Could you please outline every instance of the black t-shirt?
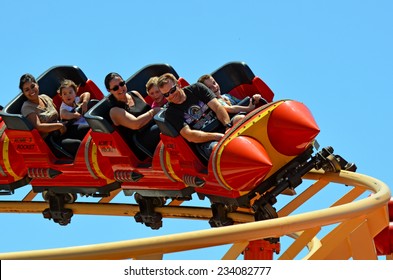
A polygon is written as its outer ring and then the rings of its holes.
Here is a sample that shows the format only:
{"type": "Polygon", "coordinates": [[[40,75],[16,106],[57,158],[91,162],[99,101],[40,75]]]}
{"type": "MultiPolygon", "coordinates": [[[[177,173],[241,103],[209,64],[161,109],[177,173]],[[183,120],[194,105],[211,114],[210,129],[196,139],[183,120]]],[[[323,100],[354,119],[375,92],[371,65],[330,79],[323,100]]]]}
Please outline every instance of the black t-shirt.
{"type": "Polygon", "coordinates": [[[191,85],[184,88],[183,89],[187,97],[185,101],[181,104],[168,103],[168,108],[165,113],[165,121],[169,122],[179,133],[184,126],[189,125],[190,128],[200,130],[211,120],[216,118],[214,112],[208,107],[207,103],[216,97],[214,93],[204,85],[200,83],[196,83],[191,85]]]}

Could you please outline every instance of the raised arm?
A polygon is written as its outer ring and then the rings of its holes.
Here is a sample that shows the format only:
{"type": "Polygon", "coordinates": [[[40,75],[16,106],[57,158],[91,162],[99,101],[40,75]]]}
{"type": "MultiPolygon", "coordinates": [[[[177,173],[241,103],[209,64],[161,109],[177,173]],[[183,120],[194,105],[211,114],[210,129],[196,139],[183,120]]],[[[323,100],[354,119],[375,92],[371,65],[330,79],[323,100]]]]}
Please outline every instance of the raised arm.
{"type": "Polygon", "coordinates": [[[85,92],[80,95],[80,104],[82,105],[80,105],[82,109],[82,113],[83,115],[86,111],[87,113],[88,107],[88,103],[90,100],[91,96],[90,92],[85,92]]]}

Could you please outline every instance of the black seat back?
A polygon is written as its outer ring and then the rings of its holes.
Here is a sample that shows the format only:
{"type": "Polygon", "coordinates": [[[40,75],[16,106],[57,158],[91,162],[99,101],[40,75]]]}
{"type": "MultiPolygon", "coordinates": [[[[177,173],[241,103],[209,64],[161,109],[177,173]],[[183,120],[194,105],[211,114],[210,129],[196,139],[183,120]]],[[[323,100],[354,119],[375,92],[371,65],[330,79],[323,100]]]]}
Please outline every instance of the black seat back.
{"type": "Polygon", "coordinates": [[[247,64],[243,62],[231,62],[224,65],[216,70],[211,74],[216,81],[220,86],[222,93],[227,93],[236,87],[240,85],[247,84],[251,84],[255,76],[254,74],[247,64]]]}
{"type": "Polygon", "coordinates": [[[135,90],[139,92],[143,97],[147,97],[146,88],[146,84],[150,78],[156,76],[160,76],[166,73],[171,73],[179,80],[179,76],[172,66],[165,64],[150,64],[141,69],[126,80],[126,83],[128,91],[135,90]]]}
{"type": "Polygon", "coordinates": [[[98,132],[108,133],[112,133],[115,130],[109,114],[110,110],[112,106],[108,98],[109,96],[102,99],[87,112],[86,112],[84,116],[86,120],[89,124],[93,131],[98,132]]]}
{"type": "Polygon", "coordinates": [[[175,137],[179,135],[179,134],[175,128],[169,123],[166,121],[165,120],[165,113],[166,109],[161,109],[160,113],[159,111],[154,117],[154,120],[162,133],[165,135],[172,137],[175,137]]]}
{"type": "Polygon", "coordinates": [[[32,124],[26,118],[21,115],[21,108],[24,102],[24,101],[28,99],[21,93],[18,96],[13,99],[9,104],[4,107],[2,111],[0,111],[0,115],[1,115],[3,120],[6,124],[8,129],[23,130],[31,130],[34,128],[32,124]]]}
{"type": "Polygon", "coordinates": [[[53,98],[57,95],[57,91],[60,85],[62,80],[67,79],[71,80],[77,85],[81,85],[83,86],[86,82],[88,80],[86,76],[80,68],[76,66],[56,66],[51,68],[42,74],[37,80],[40,88],[40,92],[45,94],[53,98]]]}
{"type": "MultiPolygon", "coordinates": [[[[56,66],[49,69],[37,78],[37,82],[40,88],[40,92],[49,96],[53,98],[57,95],[57,90],[60,84],[63,79],[70,79],[74,81],[77,85],[83,85],[87,80],[86,76],[79,67],[75,66],[56,66]]],[[[27,119],[21,115],[21,108],[25,100],[27,100],[23,93],[19,93],[10,103],[6,105],[0,113],[3,118],[9,129],[26,130],[30,130],[34,128],[27,119]]]]}

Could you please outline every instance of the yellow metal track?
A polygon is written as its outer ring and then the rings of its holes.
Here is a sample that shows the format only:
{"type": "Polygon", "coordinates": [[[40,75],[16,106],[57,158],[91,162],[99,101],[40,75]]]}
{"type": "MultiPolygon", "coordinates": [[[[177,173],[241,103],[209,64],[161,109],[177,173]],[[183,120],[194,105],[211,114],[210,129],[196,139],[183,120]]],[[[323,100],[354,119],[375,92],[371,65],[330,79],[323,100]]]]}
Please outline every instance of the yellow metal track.
{"type": "MultiPolygon", "coordinates": [[[[311,185],[278,211],[279,218],[263,221],[253,222],[253,214],[239,211],[228,215],[237,223],[233,226],[131,240],[83,246],[20,252],[0,253],[0,259],[124,259],[128,258],[139,259],[161,259],[165,254],[229,244],[233,244],[221,259],[236,259],[242,251],[246,248],[250,241],[273,237],[289,236],[293,241],[287,249],[279,254],[277,259],[297,259],[300,252],[305,249],[309,252],[301,259],[378,259],[373,243],[373,238],[388,225],[387,204],[391,196],[388,186],[377,179],[361,174],[343,171],[339,173],[327,173],[312,171],[304,176],[304,179],[314,181],[311,185]],[[300,214],[292,214],[331,183],[336,183],[348,190],[346,194],[333,203],[330,207],[300,214]],[[325,227],[329,228],[328,232],[322,237],[317,236],[325,227]],[[372,194],[359,198],[365,192],[372,194]],[[330,225],[335,225],[332,229],[330,225]]],[[[133,216],[138,210],[137,205],[108,203],[111,200],[104,200],[99,203],[77,203],[66,205],[76,214],[128,216],[133,216]]],[[[164,217],[208,220],[211,216],[211,209],[196,207],[185,207],[174,204],[155,209],[164,217]]],[[[33,202],[25,200],[16,202],[10,201],[0,201],[0,212],[7,213],[40,213],[48,205],[43,202],[33,202]]],[[[388,260],[393,256],[386,256],[388,260]]]]}

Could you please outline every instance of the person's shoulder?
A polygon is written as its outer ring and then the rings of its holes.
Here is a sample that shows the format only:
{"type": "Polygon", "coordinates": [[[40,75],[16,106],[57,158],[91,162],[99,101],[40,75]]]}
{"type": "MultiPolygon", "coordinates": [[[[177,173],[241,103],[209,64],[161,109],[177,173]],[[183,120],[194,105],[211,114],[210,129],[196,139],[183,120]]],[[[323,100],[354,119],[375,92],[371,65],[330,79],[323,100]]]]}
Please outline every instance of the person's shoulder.
{"type": "Polygon", "coordinates": [[[209,92],[208,86],[207,88],[203,83],[201,83],[197,82],[197,83],[192,84],[185,87],[183,89],[186,93],[187,94],[188,92],[197,93],[205,93],[209,92]]]}
{"type": "Polygon", "coordinates": [[[179,113],[179,112],[184,110],[184,103],[180,104],[176,104],[171,102],[167,102],[169,103],[166,103],[164,108],[166,109],[165,114],[175,114],[179,113]]]}
{"type": "Polygon", "coordinates": [[[33,104],[31,101],[27,100],[25,100],[22,105],[21,109],[22,111],[27,108],[32,107],[32,103],[33,104]]]}
{"type": "Polygon", "coordinates": [[[165,104],[167,112],[169,110],[174,110],[174,109],[176,106],[176,104],[171,102],[169,102],[165,104]]]}
{"type": "Polygon", "coordinates": [[[215,98],[216,98],[216,96],[207,86],[202,83],[196,82],[198,83],[193,84],[194,87],[196,92],[198,92],[199,96],[201,96],[206,97],[211,100],[215,98]]]}
{"type": "Polygon", "coordinates": [[[164,114],[166,119],[176,119],[176,113],[177,109],[174,103],[167,103],[166,106],[165,110],[165,114],[164,114]]]}
{"type": "Polygon", "coordinates": [[[47,102],[53,103],[53,99],[47,95],[45,94],[40,94],[39,97],[40,98],[46,101],[47,102]]]}
{"type": "Polygon", "coordinates": [[[192,85],[198,88],[206,90],[207,89],[208,91],[208,87],[204,84],[199,82],[195,83],[192,85]]]}
{"type": "Polygon", "coordinates": [[[37,105],[29,100],[25,100],[22,105],[21,110],[21,114],[26,117],[31,113],[34,112],[37,107],[37,105]]]}
{"type": "Polygon", "coordinates": [[[143,99],[143,97],[139,92],[135,90],[132,90],[126,93],[127,94],[133,97],[134,99],[134,97],[138,98],[143,99]]]}
{"type": "Polygon", "coordinates": [[[72,107],[68,105],[64,102],[62,101],[60,105],[60,109],[64,109],[69,110],[69,108],[73,108],[72,107]]]}
{"type": "Polygon", "coordinates": [[[199,89],[207,88],[203,83],[197,82],[198,83],[194,83],[186,86],[182,88],[184,91],[191,90],[191,91],[196,89],[201,90],[199,89]]]}
{"type": "Polygon", "coordinates": [[[47,99],[52,99],[52,98],[45,94],[39,94],[39,97],[47,99]]]}

